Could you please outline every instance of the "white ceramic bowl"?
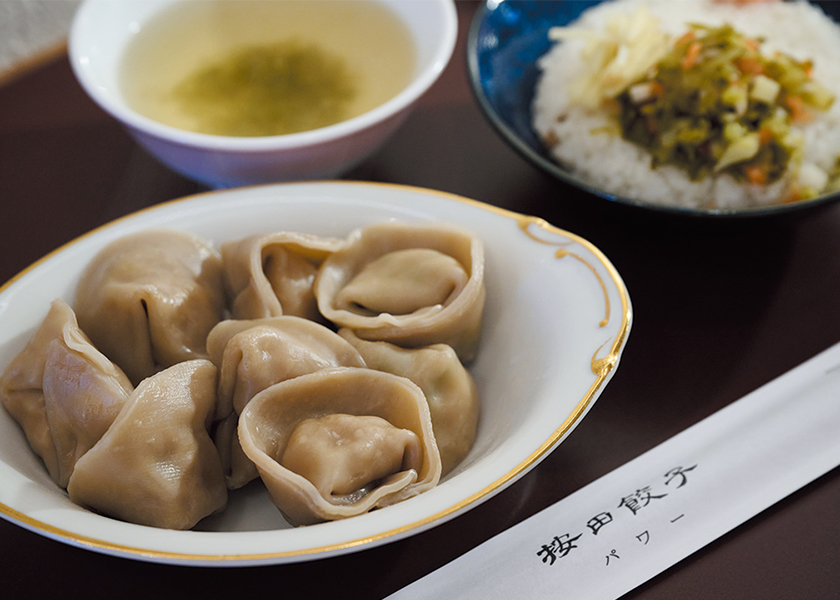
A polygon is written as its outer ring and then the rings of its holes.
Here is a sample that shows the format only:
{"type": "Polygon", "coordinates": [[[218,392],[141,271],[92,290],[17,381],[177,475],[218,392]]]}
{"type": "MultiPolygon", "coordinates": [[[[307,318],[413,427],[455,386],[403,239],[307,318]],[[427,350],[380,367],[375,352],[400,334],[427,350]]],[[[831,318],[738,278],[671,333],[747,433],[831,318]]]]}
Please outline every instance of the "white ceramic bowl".
{"type": "Polygon", "coordinates": [[[588,241],[536,219],[443,193],[403,186],[339,182],[315,182],[268,185],[212,192],[156,206],[101,227],[49,255],[0,288],[0,373],[21,349],[48,312],[50,301],[59,296],[71,303],[81,271],[99,250],[116,238],[147,228],[173,228],[192,232],[216,244],[253,234],[283,229],[343,238],[354,228],[389,220],[450,223],[471,230],[485,242],[487,292],[481,339],[476,359],[469,367],[479,392],[481,410],[476,442],[467,457],[432,490],[395,505],[341,521],[291,528],[270,501],[260,481],[232,493],[224,513],[203,520],[194,531],[173,531],[125,523],[89,512],[70,502],[66,493],[52,482],[40,460],[30,450],[21,430],[4,409],[0,409],[0,516],[59,541],[99,552],[145,561],[212,566],[236,566],[301,561],[355,551],[413,535],[462,514],[515,482],[554,450],[582,420],[615,372],[630,330],[632,313],[629,296],[622,280],[607,258],[588,241]]]}
{"type": "Polygon", "coordinates": [[[84,89],[101,107],[123,123],[133,137],[164,164],[190,178],[214,187],[225,187],[282,181],[333,178],[349,170],[375,151],[401,124],[416,101],[437,79],[451,58],[457,35],[457,15],[453,0],[379,0],[392,9],[411,31],[415,45],[417,60],[414,76],[408,86],[391,99],[364,114],[327,127],[293,134],[258,137],[232,137],[195,133],[162,124],[138,113],[127,106],[119,84],[120,63],[126,47],[150,19],[179,0],[84,0],[74,18],[69,37],[69,56],[74,73],[84,89]]]}

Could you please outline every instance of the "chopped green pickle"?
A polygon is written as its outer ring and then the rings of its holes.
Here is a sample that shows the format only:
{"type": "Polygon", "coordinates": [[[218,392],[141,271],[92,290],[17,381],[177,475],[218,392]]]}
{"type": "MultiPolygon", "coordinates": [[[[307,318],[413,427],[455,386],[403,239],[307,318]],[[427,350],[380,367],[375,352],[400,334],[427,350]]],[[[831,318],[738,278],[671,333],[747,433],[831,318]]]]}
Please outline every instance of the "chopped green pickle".
{"type": "Polygon", "coordinates": [[[174,100],[197,119],[197,129],[205,133],[233,136],[261,136],[287,134],[310,130],[334,124],[347,118],[350,105],[357,93],[353,75],[342,60],[316,47],[291,40],[269,45],[259,45],[243,48],[221,61],[199,69],[174,89],[174,100]]]}
{"type": "Polygon", "coordinates": [[[654,166],[669,164],[683,168],[695,181],[715,172],[727,172],[739,181],[769,185],[782,177],[791,161],[800,162],[803,150],[802,136],[793,134],[791,125],[812,119],[815,111],[826,111],[834,101],[834,95],[811,77],[811,62],[794,59],[781,53],[763,54],[760,49],[763,40],[746,37],[727,24],[718,27],[691,24],[688,32],[677,40],[646,77],[633,83],[617,96],[620,127],[624,138],[641,146],[652,154],[654,166]]]}

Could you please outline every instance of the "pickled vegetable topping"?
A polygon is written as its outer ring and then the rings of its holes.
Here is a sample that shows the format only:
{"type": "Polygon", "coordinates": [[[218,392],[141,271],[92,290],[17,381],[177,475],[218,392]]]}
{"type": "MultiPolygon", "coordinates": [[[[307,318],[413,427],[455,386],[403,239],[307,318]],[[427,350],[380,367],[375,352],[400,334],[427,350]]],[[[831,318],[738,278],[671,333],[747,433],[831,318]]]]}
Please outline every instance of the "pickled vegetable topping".
{"type": "MultiPolygon", "coordinates": [[[[828,110],[835,96],[811,76],[812,62],[798,60],[779,52],[765,54],[760,50],[764,40],[747,37],[726,24],[718,27],[692,24],[688,32],[675,41],[671,50],[643,77],[630,85],[616,97],[619,107],[619,123],[624,137],[648,150],[653,157],[653,166],[669,164],[683,168],[695,181],[716,172],[727,172],[739,181],[769,185],[782,177],[789,165],[798,167],[802,160],[804,137],[791,126],[809,121],[820,111],[828,110]]],[[[796,191],[799,196],[817,195],[821,186],[796,191]]]]}

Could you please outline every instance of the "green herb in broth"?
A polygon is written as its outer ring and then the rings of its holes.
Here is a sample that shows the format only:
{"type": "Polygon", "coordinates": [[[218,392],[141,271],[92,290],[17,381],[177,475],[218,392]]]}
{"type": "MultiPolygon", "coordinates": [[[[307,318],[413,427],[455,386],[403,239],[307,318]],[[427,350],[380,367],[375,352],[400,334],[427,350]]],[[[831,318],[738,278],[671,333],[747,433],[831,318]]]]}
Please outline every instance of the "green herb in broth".
{"type": "Polygon", "coordinates": [[[412,34],[397,12],[380,1],[312,0],[193,0],[173,3],[140,28],[120,61],[120,88],[129,106],[150,119],[185,130],[226,135],[254,137],[316,128],[362,115],[394,97],[409,84],[416,68],[416,48],[412,34]],[[284,73],[296,83],[287,85],[277,73],[284,73]],[[237,89],[245,81],[249,89],[237,89]],[[220,105],[212,107],[214,96],[220,105]]]}
{"type": "Polygon", "coordinates": [[[349,106],[357,94],[353,74],[343,60],[313,45],[289,39],[275,44],[253,46],[240,49],[222,60],[200,68],[176,87],[172,96],[184,111],[194,115],[196,130],[205,133],[234,136],[259,136],[295,133],[326,126],[345,120],[349,115],[349,106]]]}

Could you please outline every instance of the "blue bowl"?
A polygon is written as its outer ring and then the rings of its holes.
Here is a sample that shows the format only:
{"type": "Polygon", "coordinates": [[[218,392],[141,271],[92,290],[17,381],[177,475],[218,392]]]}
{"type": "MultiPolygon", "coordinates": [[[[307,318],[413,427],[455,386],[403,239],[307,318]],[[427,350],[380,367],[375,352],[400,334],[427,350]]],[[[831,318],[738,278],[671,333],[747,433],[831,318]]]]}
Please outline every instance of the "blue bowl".
{"type": "MultiPolygon", "coordinates": [[[[698,217],[755,217],[785,214],[813,209],[836,203],[840,194],[833,194],[798,203],[739,209],[700,209],[665,206],[606,192],[590,184],[554,161],[532,126],[532,101],[539,74],[536,62],[552,45],[548,38],[548,31],[551,27],[565,25],[577,19],[584,10],[598,4],[601,0],[487,0],[478,10],[471,25],[467,42],[467,58],[472,89],[478,103],[488,120],[506,142],[533,164],[565,183],[582,190],[597,199],[661,213],[698,217]]],[[[840,1],[813,1],[837,22],[840,15],[840,1]]]]}

